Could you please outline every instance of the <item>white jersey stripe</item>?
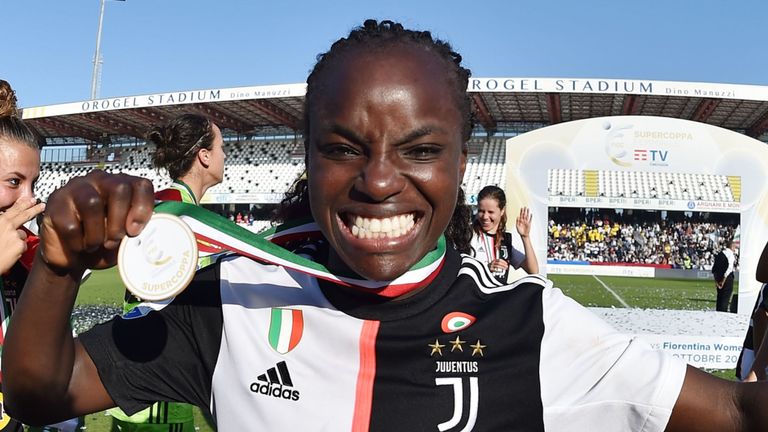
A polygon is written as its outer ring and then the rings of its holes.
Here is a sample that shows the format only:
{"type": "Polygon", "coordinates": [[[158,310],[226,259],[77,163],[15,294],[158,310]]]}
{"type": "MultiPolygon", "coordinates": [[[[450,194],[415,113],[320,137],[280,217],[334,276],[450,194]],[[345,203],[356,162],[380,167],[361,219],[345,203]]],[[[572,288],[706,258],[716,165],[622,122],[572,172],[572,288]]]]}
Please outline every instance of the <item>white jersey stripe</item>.
{"type": "Polygon", "coordinates": [[[478,378],[473,376],[469,378],[470,390],[470,396],[469,417],[466,425],[462,430],[462,432],[468,432],[472,431],[475,425],[477,418],[479,393],[479,389],[478,378]]]}
{"type": "Polygon", "coordinates": [[[281,324],[277,347],[277,351],[283,354],[288,352],[292,333],[293,329],[293,314],[292,310],[288,309],[280,309],[281,317],[281,324]]]}
{"type": "Polygon", "coordinates": [[[539,275],[527,275],[517,280],[510,283],[504,284],[495,279],[485,265],[473,258],[468,256],[464,256],[461,269],[458,274],[468,276],[472,278],[477,286],[483,293],[488,294],[510,290],[524,283],[533,283],[545,287],[552,287],[552,282],[539,275]]]}
{"type": "Polygon", "coordinates": [[[476,281],[479,286],[488,287],[497,287],[505,285],[495,278],[485,264],[473,258],[464,255],[462,262],[462,268],[460,269],[459,274],[466,274],[472,277],[476,281]]]}

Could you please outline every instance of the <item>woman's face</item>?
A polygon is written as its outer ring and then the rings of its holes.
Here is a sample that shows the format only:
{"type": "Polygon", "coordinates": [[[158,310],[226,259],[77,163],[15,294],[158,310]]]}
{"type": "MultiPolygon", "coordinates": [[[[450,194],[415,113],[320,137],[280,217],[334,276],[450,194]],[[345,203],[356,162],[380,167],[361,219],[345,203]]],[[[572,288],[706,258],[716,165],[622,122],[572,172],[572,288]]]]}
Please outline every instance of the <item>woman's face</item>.
{"type": "Polygon", "coordinates": [[[209,171],[218,184],[223,181],[224,173],[224,169],[226,156],[223,149],[223,140],[221,132],[218,126],[212,123],[212,128],[214,135],[212,146],[210,151],[209,167],[209,171]]]}
{"type": "Polygon", "coordinates": [[[495,234],[499,226],[501,218],[505,211],[499,207],[499,202],[493,198],[484,198],[478,202],[477,215],[477,219],[480,224],[481,229],[488,234],[495,234]]]}
{"type": "Polygon", "coordinates": [[[391,280],[403,274],[433,248],[450,221],[466,162],[466,152],[461,133],[463,123],[443,60],[432,53],[410,46],[396,46],[372,51],[357,49],[343,54],[323,71],[309,108],[308,185],[312,213],[331,246],[328,267],[336,271],[348,269],[371,280],[391,280]]]}
{"type": "Polygon", "coordinates": [[[40,155],[38,150],[16,141],[0,138],[0,212],[3,212],[13,205],[20,197],[34,197],[33,188],[39,176],[40,155]]]}

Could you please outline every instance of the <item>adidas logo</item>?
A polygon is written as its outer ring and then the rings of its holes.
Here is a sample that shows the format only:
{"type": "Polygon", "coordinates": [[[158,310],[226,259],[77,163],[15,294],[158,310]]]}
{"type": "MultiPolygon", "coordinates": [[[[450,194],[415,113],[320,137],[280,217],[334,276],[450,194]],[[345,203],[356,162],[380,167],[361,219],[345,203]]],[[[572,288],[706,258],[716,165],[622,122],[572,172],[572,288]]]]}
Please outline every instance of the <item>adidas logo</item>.
{"type": "Polygon", "coordinates": [[[280,398],[288,400],[298,401],[301,393],[297,390],[293,389],[293,384],[285,361],[281,361],[274,367],[268,369],[266,373],[258,376],[256,382],[251,383],[250,390],[254,393],[280,398]]]}

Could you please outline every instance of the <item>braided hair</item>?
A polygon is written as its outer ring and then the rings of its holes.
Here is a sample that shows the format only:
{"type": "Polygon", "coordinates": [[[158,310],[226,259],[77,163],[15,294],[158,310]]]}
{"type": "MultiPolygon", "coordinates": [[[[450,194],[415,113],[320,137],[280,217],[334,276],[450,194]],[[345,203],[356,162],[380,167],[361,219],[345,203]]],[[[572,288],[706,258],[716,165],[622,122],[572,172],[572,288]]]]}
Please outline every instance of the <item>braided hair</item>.
{"type": "Polygon", "coordinates": [[[346,38],[342,38],[333,43],[329,51],[318,55],[316,64],[307,78],[307,88],[304,103],[304,124],[305,148],[307,144],[309,125],[309,109],[313,102],[315,95],[322,89],[321,78],[324,72],[333,62],[344,54],[356,49],[363,48],[368,52],[403,44],[411,44],[433,53],[442,59],[450,73],[455,91],[457,107],[462,115],[462,134],[464,141],[468,141],[473,127],[472,103],[467,91],[468,84],[471,71],[461,65],[462,56],[453,50],[449,43],[433,37],[429,31],[421,31],[405,29],[402,24],[387,20],[379,22],[373,19],[367,19],[361,27],[354,28],[346,38]]]}

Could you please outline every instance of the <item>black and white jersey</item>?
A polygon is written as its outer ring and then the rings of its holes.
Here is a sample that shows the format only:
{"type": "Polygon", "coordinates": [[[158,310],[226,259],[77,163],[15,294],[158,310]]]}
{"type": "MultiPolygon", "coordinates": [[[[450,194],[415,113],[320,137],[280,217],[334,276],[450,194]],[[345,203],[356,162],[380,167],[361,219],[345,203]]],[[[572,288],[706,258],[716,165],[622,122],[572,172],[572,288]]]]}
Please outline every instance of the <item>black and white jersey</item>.
{"type": "Polygon", "coordinates": [[[682,386],[686,365],[638,340],[619,333],[538,276],[528,276],[506,286],[495,280],[482,262],[449,250],[439,273],[427,287],[406,298],[392,300],[345,288],[285,267],[263,264],[244,257],[233,257],[200,271],[191,286],[167,307],[135,319],[116,318],[80,336],[94,361],[107,391],[126,412],[134,412],[157,400],[179,400],[210,408],[221,431],[261,430],[364,431],[512,431],[663,431],[682,386]]]}
{"type": "Polygon", "coordinates": [[[753,321],[755,315],[759,310],[768,311],[768,298],[766,295],[766,288],[768,288],[768,284],[763,284],[760,289],[753,309],[752,316],[750,317],[748,329],[744,340],[742,350],[738,359],[735,374],[738,379],[745,380],[752,368],[755,358],[756,353],[754,347],[754,325],[753,321]]]}

